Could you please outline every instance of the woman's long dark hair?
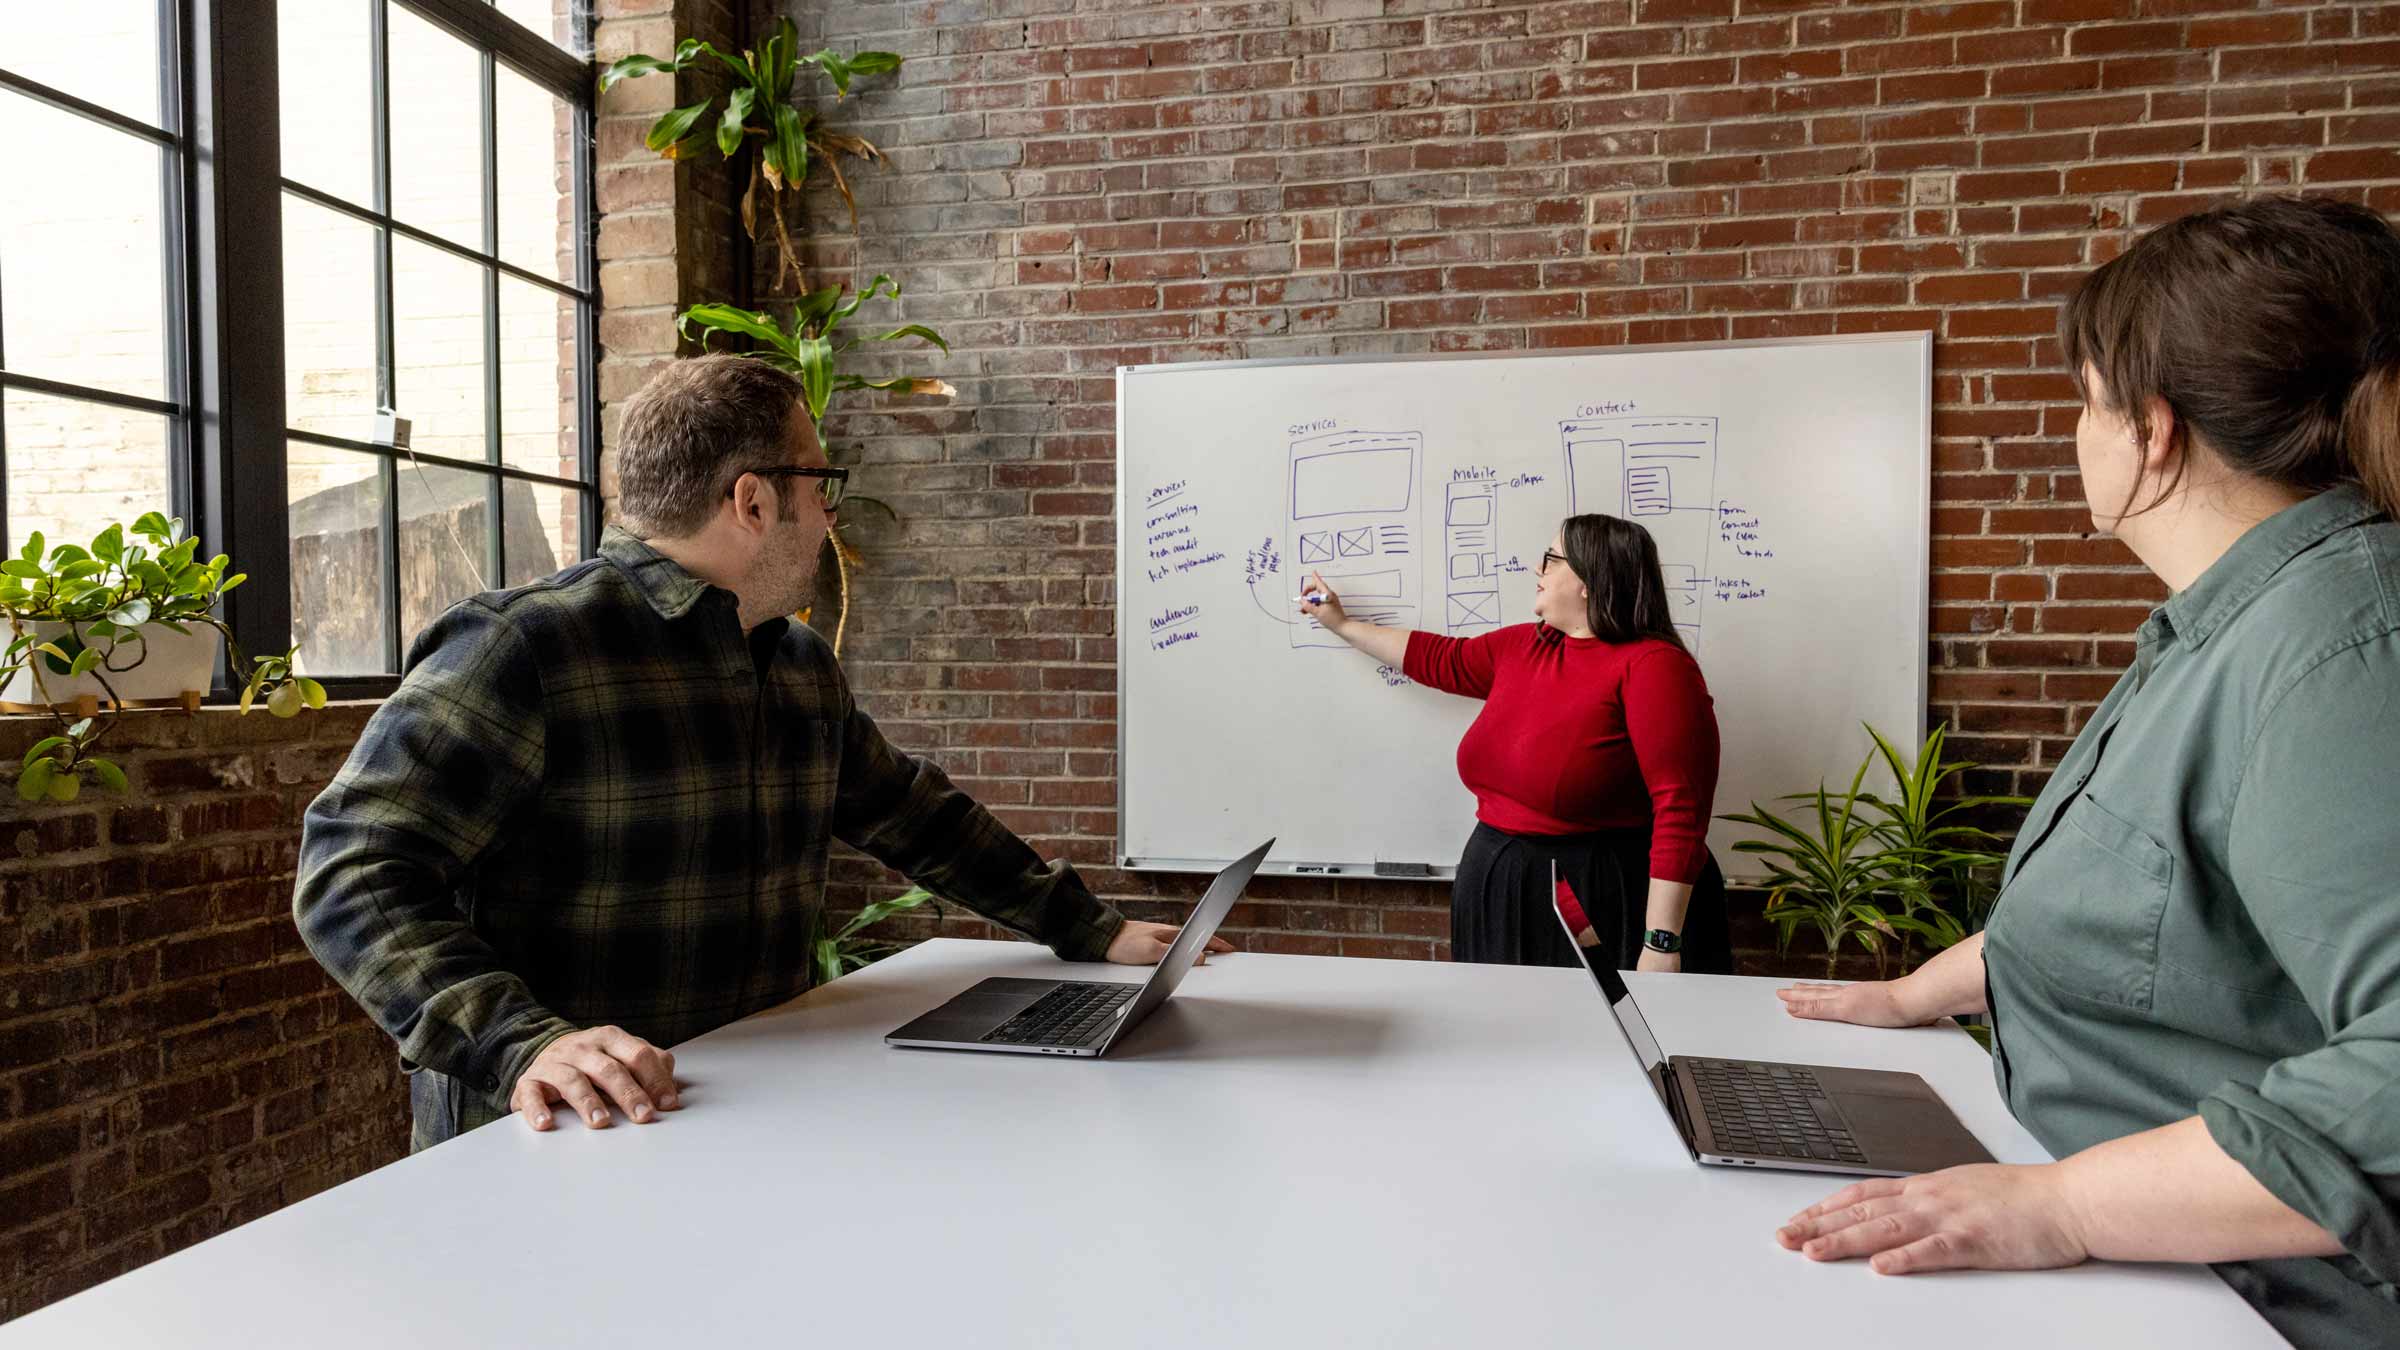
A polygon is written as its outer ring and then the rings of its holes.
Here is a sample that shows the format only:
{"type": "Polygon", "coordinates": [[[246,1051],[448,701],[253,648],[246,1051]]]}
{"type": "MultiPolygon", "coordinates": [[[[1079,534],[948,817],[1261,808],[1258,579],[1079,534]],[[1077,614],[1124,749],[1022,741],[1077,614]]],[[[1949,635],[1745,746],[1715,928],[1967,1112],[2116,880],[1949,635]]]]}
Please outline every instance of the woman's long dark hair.
{"type": "Polygon", "coordinates": [[[1585,514],[1567,518],[1560,527],[1567,563],[1588,588],[1588,624],[1596,636],[1612,643],[1626,643],[1645,638],[1661,640],[1688,651],[1675,626],[1653,537],[1640,524],[1604,514],[1585,514]]]}

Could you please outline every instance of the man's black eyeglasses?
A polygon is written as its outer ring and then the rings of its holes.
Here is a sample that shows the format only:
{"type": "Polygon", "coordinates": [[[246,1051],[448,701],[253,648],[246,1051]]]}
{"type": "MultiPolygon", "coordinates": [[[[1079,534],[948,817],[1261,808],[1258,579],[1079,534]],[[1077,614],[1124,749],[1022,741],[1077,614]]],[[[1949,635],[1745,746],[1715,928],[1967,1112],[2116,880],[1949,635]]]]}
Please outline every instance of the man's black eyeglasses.
{"type": "MultiPolygon", "coordinates": [[[[817,467],[783,466],[749,470],[752,474],[763,477],[782,475],[817,479],[817,493],[824,508],[830,511],[836,509],[845,496],[850,469],[843,467],[817,467]]],[[[734,491],[729,486],[728,496],[734,491]]]]}

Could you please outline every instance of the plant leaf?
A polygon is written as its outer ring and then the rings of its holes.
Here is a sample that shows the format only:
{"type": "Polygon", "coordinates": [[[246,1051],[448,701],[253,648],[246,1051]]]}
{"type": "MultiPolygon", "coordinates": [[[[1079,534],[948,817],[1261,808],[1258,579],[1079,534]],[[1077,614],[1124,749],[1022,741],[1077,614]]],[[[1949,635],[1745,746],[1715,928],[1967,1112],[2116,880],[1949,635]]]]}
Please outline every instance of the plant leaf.
{"type": "Polygon", "coordinates": [[[735,333],[747,336],[777,351],[789,354],[790,344],[786,336],[767,315],[728,304],[710,303],[693,306],[678,316],[677,325],[683,335],[705,343],[704,330],[714,330],[735,333]]]}
{"type": "Polygon", "coordinates": [[[313,679],[302,677],[297,680],[297,685],[301,689],[304,702],[311,709],[321,709],[326,705],[327,699],[326,691],[321,683],[313,679]]]}
{"type": "Polygon", "coordinates": [[[851,77],[851,67],[841,56],[831,49],[827,48],[802,58],[803,63],[817,66],[830,78],[835,86],[837,101],[846,95],[851,77]]]}
{"type": "Polygon", "coordinates": [[[805,119],[799,110],[788,104],[777,104],[773,110],[773,131],[768,140],[764,161],[765,176],[775,189],[796,188],[806,180],[808,153],[805,135],[805,119]]]}
{"type": "Polygon", "coordinates": [[[864,51],[855,53],[847,60],[852,76],[889,73],[898,70],[904,62],[900,55],[886,51],[864,51]]]}
{"type": "Polygon", "coordinates": [[[44,757],[50,751],[58,747],[71,744],[70,738],[62,736],[52,736],[39,741],[27,751],[21,762],[21,767],[30,765],[35,759],[44,757]]]}
{"type": "Polygon", "coordinates": [[[677,157],[675,149],[691,132],[692,128],[707,111],[712,100],[704,100],[676,108],[659,118],[651,127],[645,137],[645,145],[653,151],[671,158],[677,157]]]}
{"type": "Polygon", "coordinates": [[[913,337],[931,342],[947,354],[951,351],[947,343],[936,331],[920,324],[910,324],[873,337],[871,341],[884,342],[913,337]]]}
{"type": "Polygon", "coordinates": [[[127,777],[121,768],[110,760],[94,757],[85,761],[105,787],[122,794],[128,790],[127,777]]]}
{"type": "Polygon", "coordinates": [[[744,135],[745,125],[751,114],[757,91],[748,85],[734,89],[729,95],[726,108],[717,125],[716,139],[721,154],[730,157],[739,149],[744,135]]]}
{"type": "Polygon", "coordinates": [[[675,61],[646,55],[630,55],[612,63],[600,74],[598,86],[599,91],[605,93],[615,84],[625,79],[636,78],[655,73],[674,73],[679,67],[675,61]]]}
{"type": "Polygon", "coordinates": [[[47,787],[48,796],[55,802],[73,802],[80,794],[81,780],[72,770],[53,772],[47,787]]]}
{"type": "Polygon", "coordinates": [[[55,772],[55,762],[47,757],[33,761],[22,769],[17,785],[19,797],[28,802],[41,801],[46,795],[55,772]]]}
{"type": "Polygon", "coordinates": [[[791,344],[792,357],[802,380],[812,419],[821,421],[831,395],[834,375],[832,343],[821,337],[798,339],[791,344]]]}

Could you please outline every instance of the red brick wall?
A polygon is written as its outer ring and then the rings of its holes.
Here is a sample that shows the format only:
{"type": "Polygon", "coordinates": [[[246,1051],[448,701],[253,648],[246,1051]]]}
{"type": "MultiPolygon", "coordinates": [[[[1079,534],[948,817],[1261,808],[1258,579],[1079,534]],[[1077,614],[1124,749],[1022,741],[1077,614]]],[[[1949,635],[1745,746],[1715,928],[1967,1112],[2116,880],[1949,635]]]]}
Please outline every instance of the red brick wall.
{"type": "MultiPolygon", "coordinates": [[[[341,764],[371,707],[339,705],[290,721],[224,711],[131,713],[105,743],[133,780],[127,796],[88,790],[75,804],[28,807],[10,791],[0,803],[0,1177],[0,1321],[22,1313],[363,1172],[406,1151],[405,1095],[392,1044],[325,976],[302,945],[290,917],[299,813],[341,764]]],[[[0,718],[0,758],[12,765],[49,727],[36,718],[0,718]]]]}
{"type": "MultiPolygon", "coordinates": [[[[889,151],[888,170],[856,172],[861,232],[821,184],[812,199],[816,282],[889,270],[958,349],[939,365],[963,398],[852,411],[830,429],[870,465],[862,486],[908,514],[905,532],[875,548],[849,668],[896,739],[934,755],[1019,827],[1128,901],[1192,887],[1113,872],[1113,369],[1117,364],[1321,353],[1504,350],[1912,329],[1936,334],[1932,719],[1951,722],[1984,790],[2032,792],[2130,655],[2129,633],[2161,590],[2116,543],[2091,536],[2072,457],[2073,404],[2048,335],[2065,288],[2147,226],[2246,192],[2297,189],[2400,204],[2400,4],[2267,5],[2196,0],[1998,0],[1942,5],[1753,0],[1571,0],[1486,4],[1393,0],[1013,7],[788,0],[794,18],[836,48],[892,48],[909,64],[827,112],[889,151]]],[[[1441,950],[1441,890],[1389,883],[1274,881],[1234,920],[1272,949],[1424,956],[1441,950]]],[[[863,864],[844,871],[864,895],[890,884],[863,864]]]]}

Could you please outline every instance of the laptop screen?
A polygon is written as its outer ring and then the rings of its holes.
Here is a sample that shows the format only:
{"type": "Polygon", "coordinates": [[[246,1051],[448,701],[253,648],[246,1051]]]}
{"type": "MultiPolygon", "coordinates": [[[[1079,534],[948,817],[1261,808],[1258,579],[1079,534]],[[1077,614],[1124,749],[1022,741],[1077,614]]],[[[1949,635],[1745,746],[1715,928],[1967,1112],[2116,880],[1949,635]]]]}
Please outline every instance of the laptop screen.
{"type": "Polygon", "coordinates": [[[1171,996],[1228,913],[1276,840],[1271,838],[1219,872],[1154,969],[1139,995],[1121,1012],[1119,1029],[1131,1027],[1171,996]]]}
{"type": "Polygon", "coordinates": [[[1674,1114],[1673,1104],[1667,1101],[1666,1088],[1660,1070],[1666,1060],[1620,975],[1596,949],[1586,948],[1576,941],[1575,929],[1560,902],[1556,864],[1552,864],[1552,907],[1584,967],[1592,977],[1612,1015],[1663,1104],[1674,1114]]]}

